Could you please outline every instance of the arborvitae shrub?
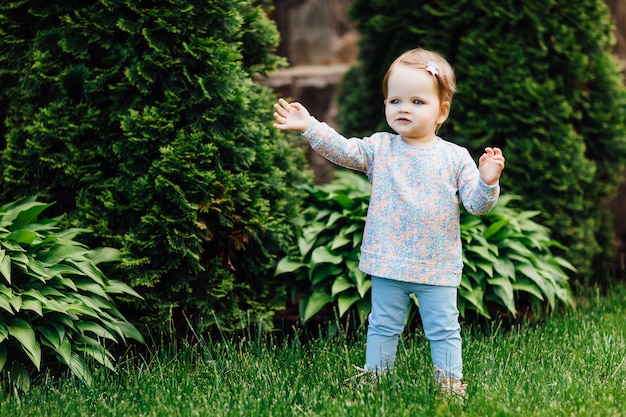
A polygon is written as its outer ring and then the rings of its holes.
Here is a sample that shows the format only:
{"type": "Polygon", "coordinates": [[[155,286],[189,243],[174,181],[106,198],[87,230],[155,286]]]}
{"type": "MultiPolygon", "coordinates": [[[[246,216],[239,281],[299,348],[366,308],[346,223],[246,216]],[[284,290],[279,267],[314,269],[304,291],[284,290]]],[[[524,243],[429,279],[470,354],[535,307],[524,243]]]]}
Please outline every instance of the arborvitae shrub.
{"type": "Polygon", "coordinates": [[[350,12],[361,33],[359,64],[347,74],[340,97],[340,123],[345,134],[361,136],[380,129],[386,129],[382,103],[381,80],[391,61],[403,51],[419,46],[441,52],[455,68],[458,86],[450,117],[440,132],[443,137],[467,147],[477,158],[485,146],[498,146],[504,148],[507,164],[501,182],[503,192],[522,196],[521,208],[542,211],[538,221],[553,230],[555,239],[569,247],[566,257],[586,278],[596,272],[595,279],[605,279],[605,267],[611,261],[613,252],[611,216],[603,201],[614,192],[620,171],[626,160],[625,130],[626,96],[617,62],[610,53],[612,43],[610,13],[602,0],[487,2],[481,0],[446,2],[407,2],[396,0],[381,2],[355,0],[350,12]]]}
{"type": "Polygon", "coordinates": [[[101,244],[120,248],[125,256],[121,267],[107,275],[125,281],[145,297],[143,301],[126,306],[156,332],[191,324],[195,331],[210,329],[228,330],[241,325],[243,313],[266,318],[284,301],[282,284],[272,274],[277,259],[285,254],[295,232],[293,224],[301,199],[292,185],[305,179],[304,159],[287,138],[271,127],[273,94],[252,81],[252,73],[272,71],[281,60],[273,54],[279,41],[277,30],[257,0],[157,1],[124,0],[43,2],[27,1],[4,3],[0,6],[0,95],[1,136],[6,142],[2,154],[2,201],[33,194],[52,202],[59,213],[67,213],[73,225],[91,228],[101,244]]]}

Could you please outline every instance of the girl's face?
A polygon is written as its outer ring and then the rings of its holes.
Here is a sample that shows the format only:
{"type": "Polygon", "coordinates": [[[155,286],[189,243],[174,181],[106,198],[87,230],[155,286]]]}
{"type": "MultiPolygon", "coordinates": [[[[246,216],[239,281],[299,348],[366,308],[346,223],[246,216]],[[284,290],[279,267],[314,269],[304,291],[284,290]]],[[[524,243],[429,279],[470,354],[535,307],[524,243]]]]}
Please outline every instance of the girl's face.
{"type": "Polygon", "coordinates": [[[428,146],[436,141],[436,130],[448,117],[450,106],[448,101],[440,102],[436,84],[437,80],[431,73],[424,69],[414,68],[408,65],[398,64],[392,70],[388,79],[388,93],[385,102],[385,114],[388,125],[408,144],[418,146],[428,146]]]}

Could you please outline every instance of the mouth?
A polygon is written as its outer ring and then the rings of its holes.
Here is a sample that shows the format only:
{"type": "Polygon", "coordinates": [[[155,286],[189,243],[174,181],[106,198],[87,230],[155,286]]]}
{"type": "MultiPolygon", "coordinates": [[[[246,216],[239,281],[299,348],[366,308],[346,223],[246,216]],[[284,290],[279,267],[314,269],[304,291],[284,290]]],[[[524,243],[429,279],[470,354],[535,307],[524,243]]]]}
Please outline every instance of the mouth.
{"type": "Polygon", "coordinates": [[[400,117],[402,118],[397,118],[396,120],[397,122],[406,123],[411,121],[407,118],[400,117]]]}

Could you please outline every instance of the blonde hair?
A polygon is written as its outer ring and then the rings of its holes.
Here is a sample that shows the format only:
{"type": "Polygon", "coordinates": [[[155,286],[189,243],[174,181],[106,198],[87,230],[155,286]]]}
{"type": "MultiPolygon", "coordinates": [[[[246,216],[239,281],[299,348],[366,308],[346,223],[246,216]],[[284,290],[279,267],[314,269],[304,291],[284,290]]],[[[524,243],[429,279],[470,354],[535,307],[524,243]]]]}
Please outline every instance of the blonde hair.
{"type": "Polygon", "coordinates": [[[419,69],[424,69],[424,71],[431,71],[427,69],[427,61],[435,62],[437,69],[437,74],[433,74],[434,79],[435,77],[439,96],[440,102],[447,101],[452,103],[452,99],[456,91],[456,80],[453,69],[443,56],[435,52],[419,48],[415,48],[404,53],[394,60],[387,71],[383,79],[382,86],[385,99],[387,98],[388,90],[388,80],[393,69],[398,65],[407,65],[419,69]]]}

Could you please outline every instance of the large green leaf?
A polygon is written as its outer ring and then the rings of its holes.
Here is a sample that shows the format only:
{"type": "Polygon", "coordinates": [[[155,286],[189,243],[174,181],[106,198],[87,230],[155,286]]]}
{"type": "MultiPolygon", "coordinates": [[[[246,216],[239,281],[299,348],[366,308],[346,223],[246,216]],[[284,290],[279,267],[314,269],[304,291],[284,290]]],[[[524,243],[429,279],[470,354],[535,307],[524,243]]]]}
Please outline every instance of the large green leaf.
{"type": "Polygon", "coordinates": [[[90,346],[79,344],[76,349],[78,352],[82,352],[83,354],[92,358],[102,365],[106,366],[108,368],[113,371],[116,371],[111,359],[113,358],[111,353],[103,347],[94,346],[90,346]]]}
{"type": "MultiPolygon", "coordinates": [[[[0,245],[6,249],[6,250],[14,252],[26,252],[26,248],[25,250],[19,243],[2,239],[4,240],[0,240],[0,245]]],[[[15,254],[12,255],[15,256],[15,254]]]]}
{"type": "MultiPolygon", "coordinates": [[[[69,304],[65,302],[62,303],[54,299],[48,299],[45,304],[42,304],[42,309],[45,314],[53,312],[56,313],[69,314],[68,311],[69,304]]],[[[55,317],[55,320],[59,320],[59,317],[55,317]]]]}
{"type": "Polygon", "coordinates": [[[311,283],[314,287],[319,287],[320,284],[327,284],[331,282],[340,274],[344,271],[338,265],[334,265],[329,263],[320,263],[322,264],[317,264],[312,268],[308,269],[311,274],[312,272],[311,283]]]}
{"type": "Polygon", "coordinates": [[[17,389],[27,392],[30,388],[31,382],[29,373],[21,363],[17,361],[12,361],[10,373],[11,377],[11,381],[17,389]]]}
{"type": "Polygon", "coordinates": [[[8,297],[4,294],[0,292],[0,308],[4,309],[6,311],[11,314],[14,314],[14,309],[13,309],[8,297]]]}
{"type": "Polygon", "coordinates": [[[514,316],[518,315],[517,314],[517,309],[515,305],[514,290],[511,282],[509,279],[502,277],[497,277],[486,280],[493,288],[494,293],[497,297],[496,301],[500,304],[505,306],[508,311],[514,316]]]}
{"type": "Polygon", "coordinates": [[[73,260],[68,259],[64,262],[66,262],[70,265],[75,267],[83,273],[87,277],[91,279],[99,285],[104,286],[103,275],[102,273],[96,266],[89,262],[77,262],[73,260]]]}
{"type": "Polygon", "coordinates": [[[323,225],[317,224],[313,224],[310,228],[306,229],[303,235],[303,237],[299,238],[298,243],[300,251],[302,257],[305,258],[306,256],[314,245],[316,241],[318,236],[323,232],[323,225]]]}
{"type": "Polygon", "coordinates": [[[484,238],[488,239],[503,228],[504,227],[508,225],[510,221],[509,219],[506,219],[495,222],[488,227],[483,233],[484,238]]]}
{"type": "Polygon", "coordinates": [[[28,267],[29,271],[31,272],[30,275],[35,277],[39,279],[43,282],[45,282],[53,276],[49,272],[42,262],[35,259],[29,260],[28,267]]]}
{"type": "Polygon", "coordinates": [[[108,294],[125,294],[130,295],[139,299],[144,299],[141,295],[128,285],[126,283],[116,280],[107,280],[105,288],[105,292],[108,294]]]}
{"type": "Polygon", "coordinates": [[[8,334],[20,342],[22,348],[31,360],[38,370],[41,364],[41,348],[39,342],[37,342],[33,329],[29,323],[20,318],[12,318],[7,324],[8,334]]]}
{"type": "Polygon", "coordinates": [[[49,323],[46,325],[38,326],[38,330],[42,337],[41,340],[42,344],[46,344],[52,347],[56,350],[58,350],[62,340],[65,336],[64,326],[60,326],[55,323],[49,323]]]}
{"type": "Polygon", "coordinates": [[[7,348],[4,344],[0,344],[0,371],[2,371],[7,361],[8,356],[8,352],[7,348]]]}
{"type": "Polygon", "coordinates": [[[515,265],[507,258],[503,257],[499,257],[494,264],[494,268],[498,274],[515,282],[515,265]]]}
{"type": "Polygon", "coordinates": [[[335,212],[333,212],[329,217],[329,218],[325,226],[325,228],[328,228],[334,225],[337,221],[343,217],[343,213],[335,212]]]}
{"type": "Polygon", "coordinates": [[[62,263],[57,264],[48,265],[48,271],[51,276],[62,275],[82,275],[82,272],[76,268],[62,263]]]}
{"type": "Polygon", "coordinates": [[[366,273],[362,271],[358,268],[351,268],[351,273],[355,276],[357,290],[359,294],[362,298],[365,298],[367,294],[371,287],[371,279],[366,273]]]}
{"type": "Polygon", "coordinates": [[[12,229],[14,230],[22,227],[27,224],[34,222],[38,217],[44,210],[52,205],[52,203],[49,204],[35,201],[30,201],[32,202],[27,202],[15,207],[20,209],[12,223],[12,229]]]}
{"type": "Polygon", "coordinates": [[[69,278],[65,278],[59,275],[54,278],[54,280],[49,281],[48,284],[51,285],[53,281],[60,284],[64,287],[68,288],[74,292],[78,292],[78,288],[74,280],[69,278]]]}
{"type": "Polygon", "coordinates": [[[493,267],[494,269],[493,263],[489,262],[481,261],[477,261],[476,264],[477,267],[486,273],[488,277],[493,277],[494,273],[493,272],[493,267]]]}
{"type": "Polygon", "coordinates": [[[485,317],[490,318],[490,316],[486,308],[484,301],[484,290],[480,287],[476,287],[469,290],[462,288],[459,289],[459,294],[473,306],[473,309],[485,317]]]}
{"type": "Polygon", "coordinates": [[[72,362],[72,345],[68,338],[64,337],[58,346],[55,350],[61,358],[62,362],[69,366],[72,362]]]}
{"type": "Polygon", "coordinates": [[[0,273],[5,279],[10,285],[11,283],[11,257],[7,254],[6,253],[4,249],[0,249],[0,273]]]}
{"type": "Polygon", "coordinates": [[[76,287],[80,292],[86,293],[90,293],[98,295],[106,299],[110,298],[106,293],[103,286],[95,282],[88,280],[77,278],[73,280],[76,287]]]}
{"type": "Polygon", "coordinates": [[[323,289],[319,289],[314,291],[310,296],[304,303],[304,310],[302,318],[303,322],[305,322],[309,320],[323,308],[332,301],[332,296],[323,289]]]}
{"type": "Polygon", "coordinates": [[[141,343],[144,343],[144,338],[136,327],[132,324],[127,321],[123,320],[116,320],[109,323],[111,331],[113,330],[123,339],[131,338],[141,343]]]}
{"type": "Polygon", "coordinates": [[[67,305],[65,312],[76,315],[76,319],[82,315],[92,318],[97,319],[102,312],[98,307],[96,307],[97,311],[86,304],[88,303],[93,305],[94,303],[90,301],[88,297],[82,300],[79,294],[72,296],[79,300],[67,305]]]}
{"type": "Polygon", "coordinates": [[[491,262],[495,262],[497,259],[487,246],[467,245],[466,244],[465,249],[465,250],[476,253],[476,254],[480,255],[480,257],[491,262]]]}
{"type": "Polygon", "coordinates": [[[67,364],[73,374],[77,377],[84,383],[88,386],[92,386],[93,382],[93,378],[89,369],[82,358],[76,353],[72,352],[70,359],[67,364]]]}
{"type": "Polygon", "coordinates": [[[40,317],[43,317],[42,304],[39,300],[33,299],[24,299],[23,297],[21,306],[21,310],[28,310],[36,312],[40,317]]]}
{"type": "Polygon", "coordinates": [[[547,294],[549,291],[549,287],[545,281],[543,276],[539,272],[536,268],[529,264],[523,264],[517,266],[517,270],[525,276],[534,282],[541,290],[543,294],[547,294]]]}
{"type": "Polygon", "coordinates": [[[340,275],[334,279],[331,289],[331,295],[334,296],[350,288],[354,288],[354,283],[349,280],[345,275],[340,275]]]}
{"type": "MultiPolygon", "coordinates": [[[[8,299],[8,301],[11,306],[16,313],[20,311],[22,304],[22,298],[19,294],[13,293],[8,299]]],[[[4,295],[4,294],[5,293],[1,294],[4,295]]]]}
{"type": "Polygon", "coordinates": [[[8,338],[8,330],[5,324],[1,322],[0,323],[0,344],[2,344],[2,342],[8,338]]]}
{"type": "Polygon", "coordinates": [[[18,243],[23,244],[31,245],[37,237],[37,233],[33,231],[23,229],[19,229],[7,235],[4,239],[18,243]]]}
{"type": "Polygon", "coordinates": [[[102,326],[92,321],[88,321],[76,320],[75,324],[79,331],[83,333],[90,332],[97,336],[114,341],[117,339],[106,329],[102,326]]]}
{"type": "Polygon", "coordinates": [[[122,257],[120,251],[114,248],[106,247],[94,249],[90,252],[88,257],[95,266],[101,263],[116,262],[121,261],[122,257]]]}
{"type": "Polygon", "coordinates": [[[343,228],[342,231],[333,238],[330,249],[334,251],[335,250],[344,246],[352,244],[352,238],[344,232],[343,233],[343,228]]]}
{"type": "Polygon", "coordinates": [[[275,275],[279,275],[289,273],[296,271],[301,268],[307,266],[303,262],[295,261],[288,257],[283,257],[279,262],[277,266],[275,271],[275,275]]]}
{"type": "Polygon", "coordinates": [[[526,292],[536,298],[543,301],[544,299],[540,289],[534,283],[529,280],[525,282],[521,282],[519,281],[512,284],[512,288],[516,291],[526,292]]]}
{"type": "Polygon", "coordinates": [[[337,303],[340,317],[343,317],[346,313],[357,301],[361,299],[360,295],[355,292],[350,293],[352,294],[348,293],[340,294],[337,299],[337,303]]]}
{"type": "Polygon", "coordinates": [[[75,244],[68,244],[66,245],[57,245],[53,246],[46,251],[41,253],[37,258],[43,263],[49,265],[53,265],[61,263],[65,260],[70,259],[73,261],[86,259],[87,254],[90,253],[88,249],[81,245],[75,244]]]}
{"type": "Polygon", "coordinates": [[[330,251],[328,247],[322,246],[323,247],[318,247],[314,249],[312,253],[311,260],[314,264],[327,263],[335,264],[336,265],[341,263],[343,259],[342,259],[341,255],[335,254],[330,251]]]}

